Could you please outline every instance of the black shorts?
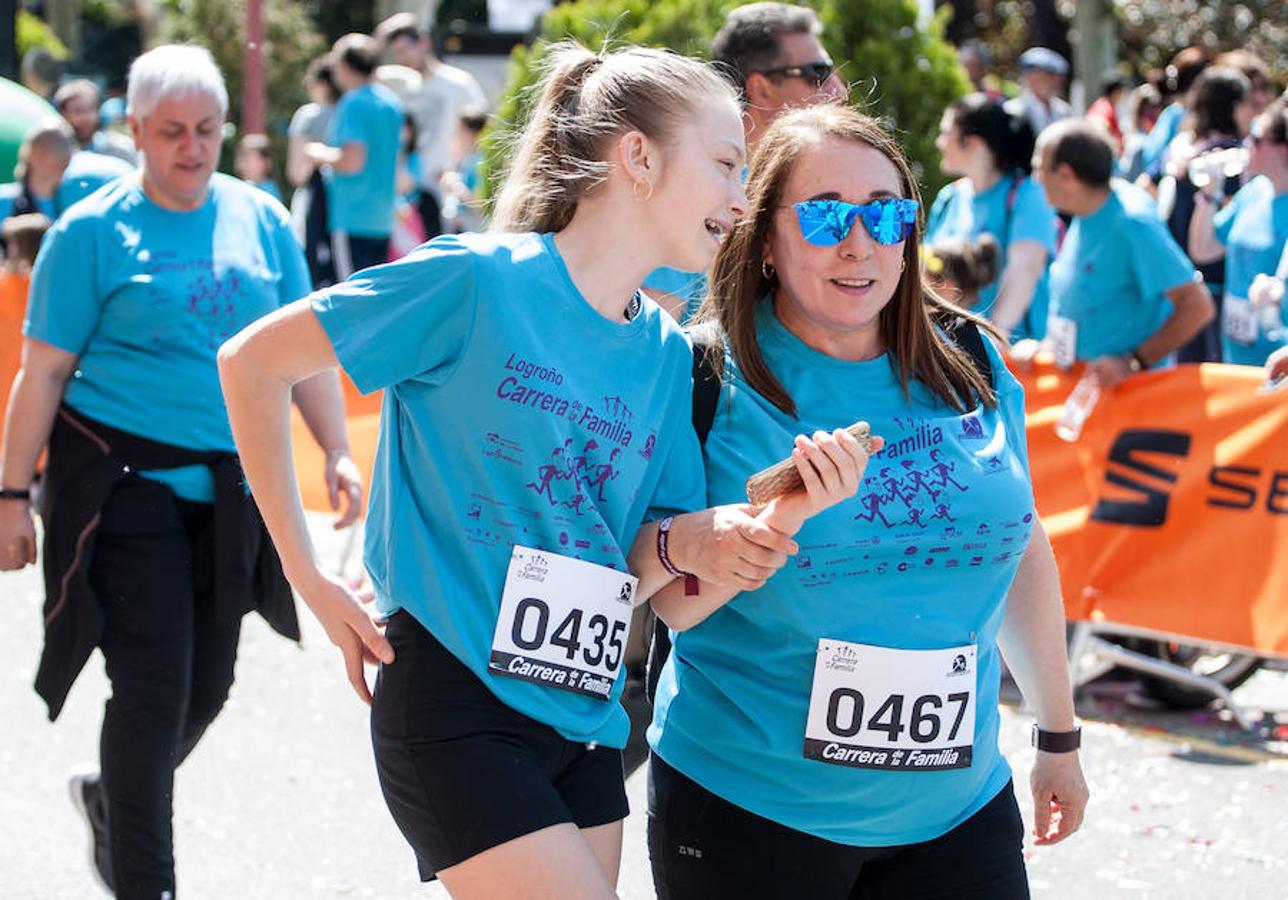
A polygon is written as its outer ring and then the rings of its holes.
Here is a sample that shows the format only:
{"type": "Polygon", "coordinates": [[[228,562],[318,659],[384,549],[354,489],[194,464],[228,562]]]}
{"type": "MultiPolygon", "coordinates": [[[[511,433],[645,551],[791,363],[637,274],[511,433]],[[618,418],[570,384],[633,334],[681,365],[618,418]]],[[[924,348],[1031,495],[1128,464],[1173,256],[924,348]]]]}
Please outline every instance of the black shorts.
{"type": "Polygon", "coordinates": [[[742,900],[885,900],[978,898],[982,900],[1027,900],[1029,892],[1022,852],[1023,826],[1011,783],[969,819],[939,838],[911,845],[876,848],[853,847],[818,838],[754,814],[711,793],[655,756],[650,761],[648,842],[658,900],[703,900],[736,896],[742,900]]]}
{"type": "Polygon", "coordinates": [[[628,814],[620,750],[571,742],[549,727],[506,706],[411,615],[402,610],[391,617],[385,632],[397,656],[394,664],[380,666],[373,698],[371,725],[376,766],[384,797],[395,821],[416,854],[421,880],[432,880],[436,873],[510,840],[565,821],[583,828],[619,821],[628,814]]]}

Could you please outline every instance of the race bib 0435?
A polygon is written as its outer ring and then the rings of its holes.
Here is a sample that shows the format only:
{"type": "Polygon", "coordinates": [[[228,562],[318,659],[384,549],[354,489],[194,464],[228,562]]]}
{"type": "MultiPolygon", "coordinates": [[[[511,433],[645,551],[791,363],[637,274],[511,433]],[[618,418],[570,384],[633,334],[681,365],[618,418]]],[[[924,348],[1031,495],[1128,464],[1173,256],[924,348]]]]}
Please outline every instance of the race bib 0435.
{"type": "Polygon", "coordinates": [[[605,700],[609,698],[622,662],[638,580],[628,573],[552,553],[517,545],[513,549],[503,593],[489,661],[489,672],[605,700]]]}

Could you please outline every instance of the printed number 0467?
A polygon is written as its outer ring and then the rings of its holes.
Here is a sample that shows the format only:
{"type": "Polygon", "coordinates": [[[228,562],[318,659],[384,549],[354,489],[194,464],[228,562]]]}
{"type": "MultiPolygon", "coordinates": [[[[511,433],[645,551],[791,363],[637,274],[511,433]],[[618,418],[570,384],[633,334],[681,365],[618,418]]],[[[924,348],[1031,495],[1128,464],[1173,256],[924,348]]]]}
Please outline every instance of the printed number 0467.
{"type": "Polygon", "coordinates": [[[539,598],[525,597],[518,602],[512,626],[512,639],[515,645],[525,650],[536,651],[546,643],[548,633],[550,645],[563,648],[568,660],[574,660],[579,650],[586,665],[598,666],[602,663],[610,671],[617,668],[623,652],[623,640],[628,623],[620,620],[611,622],[604,614],[593,614],[586,623],[590,643],[583,646],[581,638],[583,611],[575,608],[549,633],[550,610],[549,605],[539,598]],[[534,619],[530,638],[527,634],[529,621],[534,619]]]}
{"type": "MultiPolygon", "coordinates": [[[[945,706],[943,698],[933,694],[920,695],[912,702],[910,719],[906,725],[904,719],[905,697],[901,694],[891,694],[866,722],[867,730],[885,732],[889,742],[896,742],[905,729],[916,743],[929,743],[938,739],[944,723],[939,711],[945,706]]],[[[827,723],[828,731],[839,737],[853,737],[864,728],[865,701],[862,692],[851,688],[841,687],[833,691],[828,701],[827,723]]],[[[955,715],[946,740],[956,739],[969,699],[969,692],[948,694],[947,703],[956,705],[955,715]]]]}

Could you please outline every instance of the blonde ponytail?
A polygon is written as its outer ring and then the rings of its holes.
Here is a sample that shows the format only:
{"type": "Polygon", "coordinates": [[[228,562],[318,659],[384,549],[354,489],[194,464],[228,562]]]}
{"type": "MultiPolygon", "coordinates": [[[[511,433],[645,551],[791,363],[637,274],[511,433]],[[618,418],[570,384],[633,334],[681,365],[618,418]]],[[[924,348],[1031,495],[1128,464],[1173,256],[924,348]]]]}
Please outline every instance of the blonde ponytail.
{"type": "Polygon", "coordinates": [[[663,145],[669,144],[677,124],[713,98],[725,98],[736,104],[736,94],[729,83],[703,62],[662,50],[634,47],[598,54],[570,40],[553,46],[547,56],[547,68],[525,127],[514,141],[508,174],[494,208],[491,228],[495,231],[559,231],[570,222],[580,199],[600,185],[610,174],[609,143],[632,129],[663,145]]]}

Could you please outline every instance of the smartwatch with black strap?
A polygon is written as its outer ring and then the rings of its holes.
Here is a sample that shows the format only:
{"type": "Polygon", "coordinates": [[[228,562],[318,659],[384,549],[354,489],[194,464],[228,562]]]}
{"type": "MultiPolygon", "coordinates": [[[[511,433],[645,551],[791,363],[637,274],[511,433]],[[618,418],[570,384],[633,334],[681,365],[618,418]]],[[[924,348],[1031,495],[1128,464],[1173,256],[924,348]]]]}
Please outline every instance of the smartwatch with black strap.
{"type": "Polygon", "coordinates": [[[1069,731],[1047,731],[1042,729],[1035,723],[1032,727],[1032,742],[1034,747],[1041,751],[1055,753],[1065,753],[1079,750],[1081,741],[1081,727],[1076,727],[1069,731]]]}

